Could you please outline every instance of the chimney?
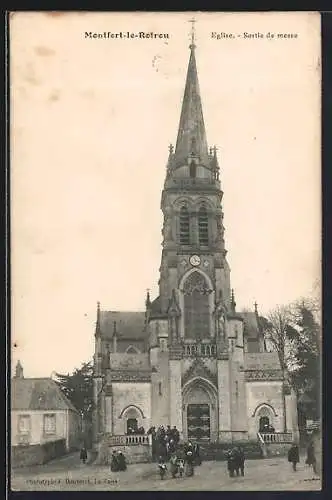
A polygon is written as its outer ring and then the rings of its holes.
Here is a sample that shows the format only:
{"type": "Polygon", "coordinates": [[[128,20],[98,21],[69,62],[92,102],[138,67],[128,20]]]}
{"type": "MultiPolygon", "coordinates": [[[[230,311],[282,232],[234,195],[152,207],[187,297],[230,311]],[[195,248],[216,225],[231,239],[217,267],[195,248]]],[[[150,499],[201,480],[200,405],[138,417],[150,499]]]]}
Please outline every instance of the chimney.
{"type": "Polygon", "coordinates": [[[18,378],[22,379],[24,378],[23,369],[22,365],[21,364],[20,360],[18,360],[15,370],[15,374],[14,378],[18,378]]]}

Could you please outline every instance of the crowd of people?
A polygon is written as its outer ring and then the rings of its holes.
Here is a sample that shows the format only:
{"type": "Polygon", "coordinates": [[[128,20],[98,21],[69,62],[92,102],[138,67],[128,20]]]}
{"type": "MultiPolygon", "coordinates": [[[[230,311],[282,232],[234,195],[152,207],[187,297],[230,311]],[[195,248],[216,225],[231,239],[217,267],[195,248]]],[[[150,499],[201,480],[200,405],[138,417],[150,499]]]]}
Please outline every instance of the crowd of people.
{"type": "Polygon", "coordinates": [[[121,471],[125,471],[127,468],[126,459],[122,451],[119,451],[113,450],[112,454],[111,463],[111,471],[116,472],[121,471]]]}
{"type": "Polygon", "coordinates": [[[148,430],[147,434],[152,436],[152,459],[156,461],[156,458],[161,456],[166,460],[170,459],[171,454],[175,452],[179,444],[180,440],[180,434],[175,425],[172,429],[170,425],[166,426],[166,430],[164,426],[160,426],[156,429],[154,425],[148,430]]]}
{"type": "MultiPolygon", "coordinates": [[[[158,468],[161,480],[167,475],[168,468],[172,478],[181,477],[185,476],[189,477],[194,475],[195,467],[202,464],[199,445],[190,441],[186,443],[180,443],[180,434],[175,425],[172,429],[169,425],[167,427],[161,426],[156,429],[154,425],[148,430],[147,434],[152,436],[152,460],[158,462],[158,468]]],[[[227,461],[227,469],[230,477],[240,476],[244,476],[245,464],[245,456],[244,451],[241,446],[235,446],[225,452],[225,456],[227,461]]],[[[126,459],[122,451],[113,450],[111,461],[111,470],[115,472],[127,470],[126,459]]],[[[305,464],[312,468],[314,473],[317,474],[317,463],[315,449],[312,439],[307,446],[305,464]]],[[[292,465],[292,470],[295,472],[300,459],[299,446],[294,442],[288,451],[287,458],[292,465]]],[[[80,459],[84,465],[88,457],[87,450],[84,445],[80,451],[80,459]]],[[[142,428],[142,432],[144,435],[144,429],[142,428]]]]}
{"type": "Polygon", "coordinates": [[[158,467],[161,479],[164,479],[168,469],[166,462],[168,461],[170,474],[172,478],[181,477],[185,476],[189,477],[194,475],[195,466],[201,465],[202,461],[200,455],[199,445],[190,441],[182,446],[177,446],[169,452],[169,455],[159,455],[158,467]]]}

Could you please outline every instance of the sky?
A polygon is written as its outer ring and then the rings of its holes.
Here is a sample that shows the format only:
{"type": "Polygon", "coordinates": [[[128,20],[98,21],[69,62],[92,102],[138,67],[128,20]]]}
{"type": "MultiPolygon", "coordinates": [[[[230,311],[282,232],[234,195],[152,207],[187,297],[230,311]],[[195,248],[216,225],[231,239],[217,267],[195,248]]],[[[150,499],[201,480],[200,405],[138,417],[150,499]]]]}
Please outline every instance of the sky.
{"type": "MultiPolygon", "coordinates": [[[[162,217],[160,202],[165,175],[169,144],[176,141],[189,54],[191,13],[55,13],[21,12],[12,14],[10,20],[11,134],[11,182],[12,364],[20,359],[27,377],[48,377],[54,372],[67,373],[93,357],[97,300],[105,310],[143,310],[147,288],[153,298],[158,294],[162,217]],[[94,33],[140,32],[169,34],[169,38],[128,39],[84,37],[90,31],[94,33]]],[[[318,13],[299,13],[196,13],[196,58],[208,144],[217,146],[221,173],[226,245],[238,310],[249,308],[257,301],[260,313],[265,314],[278,304],[286,304],[311,293],[320,280],[320,31],[318,13]],[[267,32],[297,34],[296,38],[266,38],[267,32]],[[214,38],[213,33],[233,33],[235,38],[214,38]]]]}

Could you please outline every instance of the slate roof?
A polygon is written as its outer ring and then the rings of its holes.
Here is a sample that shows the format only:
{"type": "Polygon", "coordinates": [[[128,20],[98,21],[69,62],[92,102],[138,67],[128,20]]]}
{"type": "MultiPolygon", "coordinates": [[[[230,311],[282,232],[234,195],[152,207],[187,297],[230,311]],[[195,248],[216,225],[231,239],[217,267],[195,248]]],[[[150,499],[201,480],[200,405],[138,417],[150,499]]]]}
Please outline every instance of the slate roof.
{"type": "Polygon", "coordinates": [[[187,158],[193,151],[192,139],[195,140],[194,152],[198,154],[203,164],[208,165],[208,149],[202,107],[195,56],[195,45],[190,45],[190,56],[187,73],[184,95],[183,99],[174,158],[177,164],[184,164],[187,158]]]}
{"type": "Polygon", "coordinates": [[[116,330],[118,339],[144,340],[146,338],[145,325],[145,312],[141,311],[100,311],[100,326],[103,338],[112,338],[114,330],[114,322],[116,322],[116,330]]]}
{"type": "Polygon", "coordinates": [[[69,409],[76,412],[77,410],[62,392],[54,380],[47,378],[13,378],[11,382],[11,410],[67,410],[69,409]]]}
{"type": "Polygon", "coordinates": [[[260,330],[258,322],[256,313],[254,312],[244,311],[246,312],[241,312],[241,316],[243,317],[244,321],[244,336],[248,338],[252,338],[254,339],[258,338],[260,334],[260,330]]]}
{"type": "Polygon", "coordinates": [[[161,300],[159,295],[158,297],[151,302],[150,307],[150,317],[151,319],[160,318],[167,318],[167,313],[162,313],[161,308],[161,300]]]}

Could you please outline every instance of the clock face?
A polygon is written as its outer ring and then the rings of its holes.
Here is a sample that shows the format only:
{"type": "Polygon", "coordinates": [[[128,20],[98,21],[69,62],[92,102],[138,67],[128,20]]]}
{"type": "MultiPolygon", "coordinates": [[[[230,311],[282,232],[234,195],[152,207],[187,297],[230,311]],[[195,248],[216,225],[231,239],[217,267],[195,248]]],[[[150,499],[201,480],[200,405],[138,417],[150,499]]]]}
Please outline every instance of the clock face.
{"type": "Polygon", "coordinates": [[[199,256],[197,255],[192,255],[190,258],[190,263],[192,266],[196,266],[200,265],[201,260],[199,256]]]}

